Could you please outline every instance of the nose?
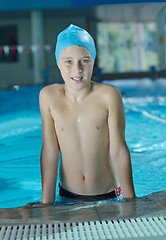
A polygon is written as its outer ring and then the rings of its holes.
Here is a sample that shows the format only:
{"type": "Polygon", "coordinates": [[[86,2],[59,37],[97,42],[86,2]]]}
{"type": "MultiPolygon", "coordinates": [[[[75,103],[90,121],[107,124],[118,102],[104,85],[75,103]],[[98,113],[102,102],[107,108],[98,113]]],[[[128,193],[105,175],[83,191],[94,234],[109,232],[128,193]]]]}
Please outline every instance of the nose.
{"type": "Polygon", "coordinates": [[[81,63],[79,61],[77,64],[76,62],[73,66],[73,73],[75,74],[79,74],[83,72],[83,67],[81,63]]]}

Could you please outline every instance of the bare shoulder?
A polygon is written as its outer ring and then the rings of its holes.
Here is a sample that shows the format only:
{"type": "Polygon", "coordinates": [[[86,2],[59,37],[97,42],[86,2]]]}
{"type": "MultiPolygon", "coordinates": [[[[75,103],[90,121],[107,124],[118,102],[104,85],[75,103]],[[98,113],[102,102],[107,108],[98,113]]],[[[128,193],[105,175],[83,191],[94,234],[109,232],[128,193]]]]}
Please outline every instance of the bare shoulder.
{"type": "Polygon", "coordinates": [[[47,86],[42,88],[40,92],[40,95],[49,95],[52,94],[50,95],[57,93],[58,95],[59,91],[60,93],[63,87],[63,84],[51,84],[53,85],[49,85],[47,86]]]}
{"type": "Polygon", "coordinates": [[[100,97],[101,96],[107,103],[111,104],[111,103],[115,104],[116,103],[121,102],[121,94],[119,90],[114,86],[109,84],[94,84],[94,88],[100,97]]]}
{"type": "Polygon", "coordinates": [[[63,88],[63,84],[54,84],[47,86],[41,89],[39,96],[40,102],[41,100],[46,101],[48,101],[54,98],[54,99],[57,98],[58,98],[58,97],[61,93],[63,88]]]}

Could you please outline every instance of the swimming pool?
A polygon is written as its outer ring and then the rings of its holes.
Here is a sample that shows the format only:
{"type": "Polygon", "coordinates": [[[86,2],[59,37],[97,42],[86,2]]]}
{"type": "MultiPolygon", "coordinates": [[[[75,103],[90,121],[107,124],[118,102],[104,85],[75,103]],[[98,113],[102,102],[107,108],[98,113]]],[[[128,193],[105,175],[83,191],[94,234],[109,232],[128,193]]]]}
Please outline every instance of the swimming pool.
{"type": "MultiPolygon", "coordinates": [[[[0,208],[15,207],[23,205],[29,202],[40,201],[42,192],[41,189],[40,164],[40,152],[42,140],[42,128],[38,102],[38,97],[41,86],[36,87],[21,87],[14,90],[0,91],[0,99],[1,103],[0,112],[0,208]]],[[[149,79],[133,80],[120,80],[105,82],[113,84],[119,88],[122,94],[126,113],[126,138],[131,153],[133,170],[134,183],[137,196],[147,195],[154,192],[166,189],[166,182],[165,178],[166,170],[166,153],[165,155],[166,142],[166,79],[159,79],[153,82],[149,79]]]]}

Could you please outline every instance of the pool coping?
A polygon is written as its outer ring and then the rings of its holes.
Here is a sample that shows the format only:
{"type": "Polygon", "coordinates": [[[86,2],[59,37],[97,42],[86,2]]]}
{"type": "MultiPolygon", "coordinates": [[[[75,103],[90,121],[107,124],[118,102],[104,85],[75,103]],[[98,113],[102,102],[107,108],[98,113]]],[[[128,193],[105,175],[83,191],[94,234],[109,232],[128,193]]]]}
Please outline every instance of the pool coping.
{"type": "Polygon", "coordinates": [[[110,220],[127,219],[143,217],[153,217],[166,216],[166,190],[160,192],[154,193],[148,196],[143,197],[132,200],[127,200],[118,202],[116,201],[107,201],[89,202],[85,202],[67,203],[69,204],[61,203],[53,206],[41,207],[42,206],[32,208],[31,206],[25,206],[17,208],[0,209],[0,226],[19,225],[25,224],[29,225],[36,224],[62,223],[84,222],[110,220]]]}

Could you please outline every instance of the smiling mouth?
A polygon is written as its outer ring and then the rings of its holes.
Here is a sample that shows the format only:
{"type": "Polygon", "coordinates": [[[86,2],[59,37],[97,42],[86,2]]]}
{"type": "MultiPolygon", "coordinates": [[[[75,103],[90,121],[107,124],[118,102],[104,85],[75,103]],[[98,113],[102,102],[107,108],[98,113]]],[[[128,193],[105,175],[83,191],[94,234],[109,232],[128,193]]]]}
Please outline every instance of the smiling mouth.
{"type": "Polygon", "coordinates": [[[82,82],[83,78],[84,77],[71,77],[71,78],[74,82],[78,83],[82,82]]]}

